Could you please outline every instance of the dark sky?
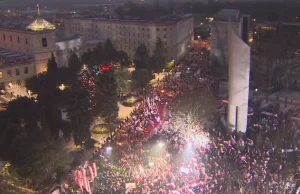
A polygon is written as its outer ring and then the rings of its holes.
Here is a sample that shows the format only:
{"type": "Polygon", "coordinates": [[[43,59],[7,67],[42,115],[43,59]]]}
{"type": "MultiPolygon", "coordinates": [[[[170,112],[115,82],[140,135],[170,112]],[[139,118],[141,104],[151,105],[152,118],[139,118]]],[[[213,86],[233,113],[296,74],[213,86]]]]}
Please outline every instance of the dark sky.
{"type": "MultiPolygon", "coordinates": [[[[37,3],[38,5],[39,3],[40,7],[44,7],[45,5],[51,8],[59,8],[62,6],[69,7],[76,4],[84,4],[103,3],[111,3],[107,0],[0,0],[0,9],[7,8],[16,8],[20,9],[21,8],[26,9],[24,8],[30,7],[34,8],[37,3]]],[[[116,2],[121,1],[123,0],[110,0],[116,2]]]]}

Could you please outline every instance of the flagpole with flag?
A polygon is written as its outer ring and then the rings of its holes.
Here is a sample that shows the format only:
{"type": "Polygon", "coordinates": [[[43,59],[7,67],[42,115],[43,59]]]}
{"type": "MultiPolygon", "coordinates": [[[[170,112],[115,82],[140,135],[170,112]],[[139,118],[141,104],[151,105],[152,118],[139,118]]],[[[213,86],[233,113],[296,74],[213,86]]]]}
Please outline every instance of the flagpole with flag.
{"type": "Polygon", "coordinates": [[[40,14],[39,4],[36,4],[36,8],[38,9],[38,16],[39,18],[40,14]]]}

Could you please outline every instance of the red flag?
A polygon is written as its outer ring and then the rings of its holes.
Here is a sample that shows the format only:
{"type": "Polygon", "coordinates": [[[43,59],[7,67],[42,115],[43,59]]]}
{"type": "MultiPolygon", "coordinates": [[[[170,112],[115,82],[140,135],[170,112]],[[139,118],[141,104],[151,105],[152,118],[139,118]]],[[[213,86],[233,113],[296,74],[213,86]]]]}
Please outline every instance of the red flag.
{"type": "Polygon", "coordinates": [[[94,174],[91,166],[88,166],[89,171],[91,180],[93,181],[94,179],[94,174]]]}
{"type": "Polygon", "coordinates": [[[95,163],[91,164],[93,165],[93,171],[95,176],[97,176],[97,168],[95,163]]]}

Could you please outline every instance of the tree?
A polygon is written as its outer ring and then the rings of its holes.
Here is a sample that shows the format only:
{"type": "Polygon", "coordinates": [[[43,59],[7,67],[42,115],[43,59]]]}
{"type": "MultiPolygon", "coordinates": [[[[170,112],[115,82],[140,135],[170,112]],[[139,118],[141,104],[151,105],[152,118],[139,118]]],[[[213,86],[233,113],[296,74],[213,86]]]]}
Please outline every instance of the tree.
{"type": "Polygon", "coordinates": [[[26,87],[34,93],[38,94],[38,104],[40,108],[40,113],[42,116],[41,122],[43,126],[48,126],[51,130],[53,136],[57,138],[59,130],[57,129],[60,127],[61,119],[57,115],[57,110],[58,100],[60,96],[60,92],[58,88],[58,83],[63,79],[59,77],[61,71],[57,67],[53,54],[50,60],[49,58],[47,66],[49,71],[38,74],[26,81],[26,87]]]}
{"type": "Polygon", "coordinates": [[[106,55],[105,56],[105,60],[108,61],[113,61],[117,60],[117,52],[114,46],[109,38],[107,38],[104,44],[103,49],[106,55]]]}
{"type": "Polygon", "coordinates": [[[130,65],[129,57],[128,57],[127,53],[122,50],[123,51],[119,51],[118,54],[118,59],[120,63],[121,69],[123,69],[125,67],[129,67],[130,65]]]}
{"type": "Polygon", "coordinates": [[[51,53],[51,57],[48,61],[47,66],[47,73],[50,75],[55,75],[56,71],[57,73],[58,66],[57,64],[53,53],[51,53]]]}
{"type": "Polygon", "coordinates": [[[127,70],[129,69],[123,69],[119,71],[116,71],[114,72],[116,81],[117,83],[117,92],[119,95],[120,97],[120,94],[124,91],[129,91],[131,87],[130,86],[130,81],[129,81],[131,78],[131,73],[127,70]]]}
{"type": "Polygon", "coordinates": [[[159,37],[156,42],[156,46],[152,57],[151,58],[151,69],[154,70],[155,73],[161,73],[164,68],[166,64],[166,59],[164,55],[164,48],[163,43],[159,37]]]}
{"type": "Polygon", "coordinates": [[[85,64],[90,68],[94,67],[93,66],[98,64],[97,61],[96,57],[95,56],[93,51],[88,50],[88,51],[83,54],[82,57],[82,63],[85,64]]]}
{"type": "Polygon", "coordinates": [[[101,74],[98,77],[97,84],[96,82],[97,88],[97,105],[96,112],[98,113],[109,123],[114,120],[118,117],[118,110],[119,110],[117,102],[118,100],[117,88],[117,84],[114,73],[113,71],[106,71],[101,74]]]}
{"type": "Polygon", "coordinates": [[[139,45],[136,51],[134,58],[134,63],[137,69],[148,69],[149,67],[149,57],[147,48],[145,44],[143,43],[139,45]]]}
{"type": "Polygon", "coordinates": [[[82,64],[78,57],[76,53],[73,52],[69,60],[69,67],[68,67],[71,72],[72,77],[77,77],[77,75],[79,72],[82,66],[82,64]]]}
{"type": "Polygon", "coordinates": [[[132,76],[133,84],[136,89],[141,89],[146,87],[153,78],[154,80],[154,76],[152,72],[146,69],[136,69],[136,70],[132,72],[132,76]]]}
{"type": "Polygon", "coordinates": [[[27,126],[30,127],[37,127],[40,120],[41,119],[40,114],[40,110],[36,102],[32,99],[30,99],[26,97],[20,97],[15,100],[11,101],[8,103],[7,112],[9,112],[12,117],[14,117],[14,120],[21,125],[27,126]]]}
{"type": "Polygon", "coordinates": [[[71,127],[75,145],[81,145],[90,139],[91,136],[90,127],[93,120],[93,116],[91,111],[89,109],[89,100],[88,93],[87,91],[82,89],[81,83],[77,82],[77,84],[73,84],[72,88],[66,90],[65,92],[67,96],[69,96],[64,103],[67,109],[68,114],[68,118],[70,122],[70,127],[71,127]]]}
{"type": "Polygon", "coordinates": [[[71,165],[74,158],[70,155],[68,150],[65,149],[61,143],[56,141],[47,133],[44,133],[39,136],[44,141],[39,141],[37,144],[33,145],[33,153],[36,153],[26,160],[24,166],[32,167],[31,170],[30,177],[41,186],[41,184],[48,182],[53,183],[57,181],[63,175],[71,170],[71,165]]]}

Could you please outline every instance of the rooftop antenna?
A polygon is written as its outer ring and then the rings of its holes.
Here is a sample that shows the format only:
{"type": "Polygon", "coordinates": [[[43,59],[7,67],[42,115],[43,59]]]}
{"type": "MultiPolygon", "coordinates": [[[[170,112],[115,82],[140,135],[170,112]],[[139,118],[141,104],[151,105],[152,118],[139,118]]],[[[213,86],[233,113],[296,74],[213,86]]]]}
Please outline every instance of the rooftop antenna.
{"type": "Polygon", "coordinates": [[[39,4],[36,4],[36,8],[38,9],[38,16],[37,14],[38,18],[40,17],[40,13],[39,4]]]}

